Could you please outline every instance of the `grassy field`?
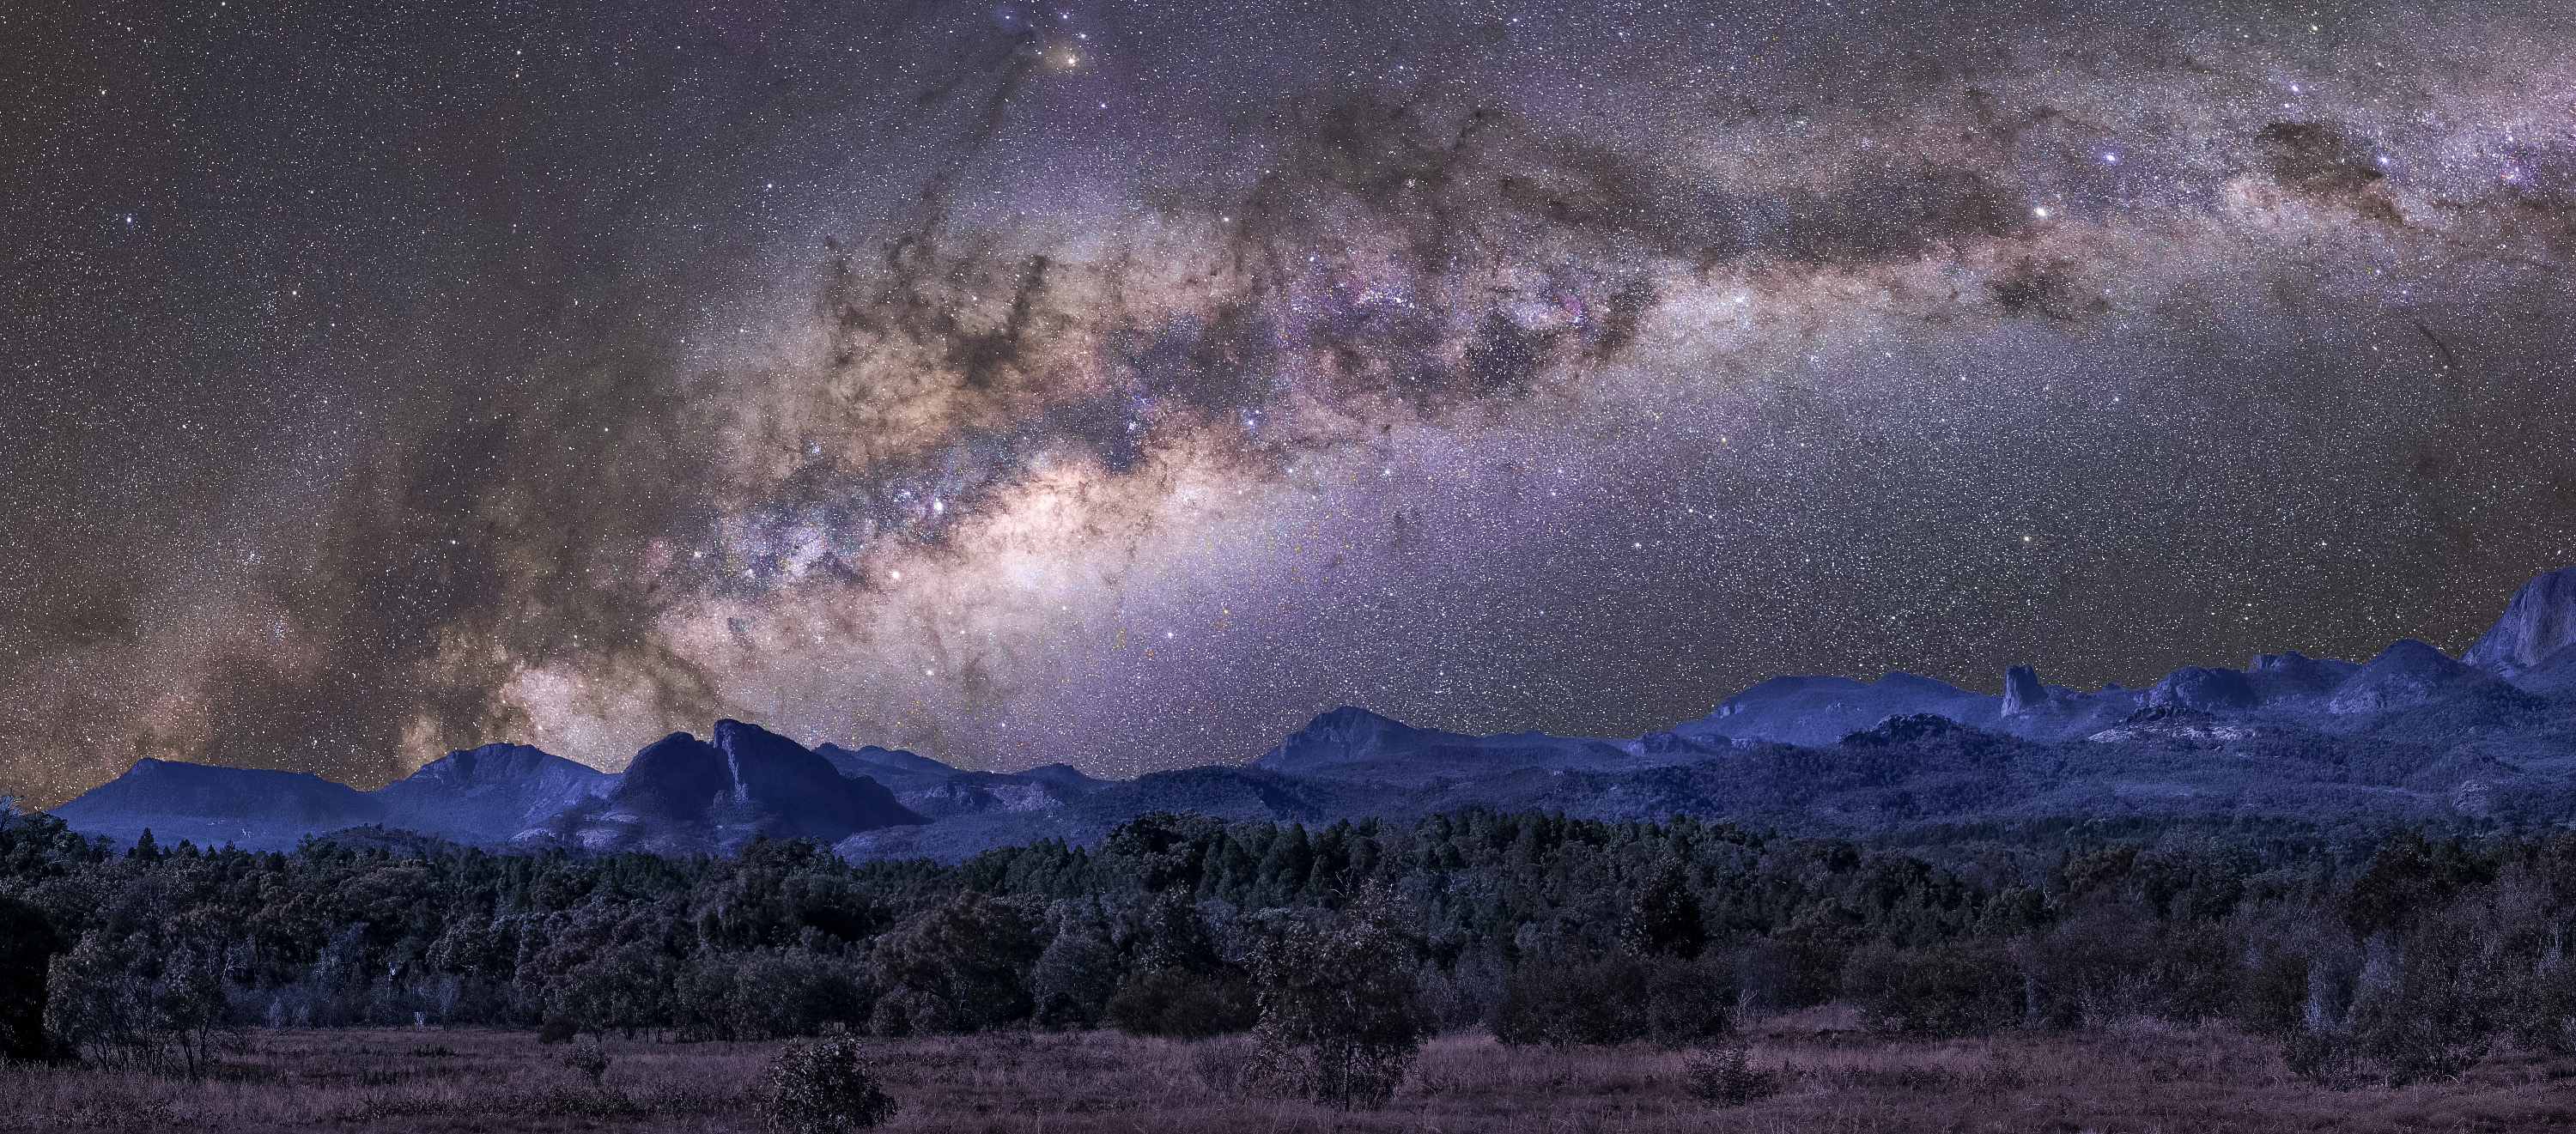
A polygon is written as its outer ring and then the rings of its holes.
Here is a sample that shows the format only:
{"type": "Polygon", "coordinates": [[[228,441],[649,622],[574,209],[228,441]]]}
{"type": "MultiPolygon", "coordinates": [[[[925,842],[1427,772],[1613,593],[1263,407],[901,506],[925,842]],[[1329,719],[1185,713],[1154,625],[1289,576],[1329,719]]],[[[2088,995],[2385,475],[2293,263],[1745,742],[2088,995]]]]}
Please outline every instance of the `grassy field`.
{"type": "MultiPolygon", "coordinates": [[[[2531,1130],[2576,1127],[2576,1065],[2499,1054],[2461,1081],[2389,1090],[2322,1091],[2288,1075],[2269,1046],[2223,1030],[2181,1031],[2150,1025],[2083,1035],[2038,1035],[1933,1043],[1893,1043],[1859,1036],[1825,1013],[1773,1021],[1750,1032],[1753,1065],[1779,1074],[1780,1094],[1742,1107],[1716,1107],[1686,1093],[1683,1055],[1648,1049],[1507,1049],[1480,1035],[1434,1040],[1389,1108],[1349,1113],[1250,1096],[1237,1081],[1248,1039],[1166,1043],[1107,1032],[871,1041],[879,1068],[903,1110],[889,1130],[998,1132],[1407,1131],[2085,1132],[2531,1130]]],[[[526,1033],[457,1029],[250,1032],[200,1081],[141,1072],[16,1068],[0,1072],[0,1130],[755,1131],[749,1100],[773,1044],[607,1041],[612,1065],[597,1088],[526,1033]]]]}

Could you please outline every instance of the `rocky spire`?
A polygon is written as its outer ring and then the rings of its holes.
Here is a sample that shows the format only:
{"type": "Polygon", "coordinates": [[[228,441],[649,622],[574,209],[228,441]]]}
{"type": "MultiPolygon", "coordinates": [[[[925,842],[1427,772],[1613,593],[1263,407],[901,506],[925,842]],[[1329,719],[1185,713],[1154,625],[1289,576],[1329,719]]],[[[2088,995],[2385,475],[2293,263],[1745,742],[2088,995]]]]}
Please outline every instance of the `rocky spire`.
{"type": "Polygon", "coordinates": [[[2047,693],[2032,665],[2014,665],[2006,670],[2001,715],[2008,717],[2022,714],[2033,710],[2047,701],[2047,693]]]}

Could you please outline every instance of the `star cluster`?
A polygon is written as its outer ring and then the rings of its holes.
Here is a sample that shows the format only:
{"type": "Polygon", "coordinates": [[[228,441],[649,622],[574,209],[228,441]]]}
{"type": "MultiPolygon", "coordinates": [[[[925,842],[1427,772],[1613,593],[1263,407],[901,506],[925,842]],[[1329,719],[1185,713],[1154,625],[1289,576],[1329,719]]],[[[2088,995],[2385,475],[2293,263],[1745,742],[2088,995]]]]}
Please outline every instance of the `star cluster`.
{"type": "Polygon", "coordinates": [[[1766,675],[1904,669],[1990,689],[2013,662],[2083,686],[2285,648],[2363,656],[2401,635],[2462,647],[2519,581],[2576,553],[2576,13],[2548,4],[1169,3],[344,5],[196,0],[47,6],[0,17],[0,384],[1,789],[56,802],[147,756],[308,770],[370,786],[455,746],[514,739],[613,769],[650,737],[726,715],[1003,770],[1062,760],[1103,775],[1248,758],[1319,709],[1355,702],[1427,726],[1625,736],[1676,723],[1766,675]]]}

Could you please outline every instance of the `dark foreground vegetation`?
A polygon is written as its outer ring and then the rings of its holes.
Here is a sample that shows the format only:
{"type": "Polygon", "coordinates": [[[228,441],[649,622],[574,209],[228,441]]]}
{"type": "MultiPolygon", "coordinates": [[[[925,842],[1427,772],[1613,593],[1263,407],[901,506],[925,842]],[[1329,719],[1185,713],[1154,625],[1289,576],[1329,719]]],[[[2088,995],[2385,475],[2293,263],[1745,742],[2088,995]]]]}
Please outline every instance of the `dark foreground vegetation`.
{"type": "MultiPolygon", "coordinates": [[[[1440,1131],[1509,1134],[1676,1134],[1701,1131],[1905,1134],[1942,1131],[2154,1132],[2515,1131],[2576,1127],[2576,1089],[2567,1063],[2501,1053],[2457,1080],[2360,1091],[2320,1088],[2288,1072],[2271,1046],[2226,1028],[2174,1029],[2143,1020],[2082,1032],[2011,1029],[1967,1040],[1917,1041],[1862,1036],[1848,1014],[1809,1010],[1748,1027],[1748,1067],[1776,1091],[1738,1105],[1719,1105],[1692,1094],[1691,1054],[1648,1047],[1506,1046],[1472,1032],[1427,1040],[1403,1086],[1382,1109],[1343,1110],[1247,1088],[1253,1039],[1239,1035],[1187,1041],[1094,1032],[1012,1031],[960,1037],[865,1038],[881,1079],[902,1108],[882,1130],[1031,1134],[1440,1131]]],[[[611,1036],[602,1046],[610,1062],[599,1082],[564,1066],[527,1030],[405,1029],[249,1030],[204,1078],[75,1066],[0,1070],[0,1130],[372,1131],[393,1134],[476,1131],[766,1132],[755,1097],[776,1042],[669,1043],[611,1036]]]]}
{"type": "Polygon", "coordinates": [[[315,839],[286,854],[87,842],[45,816],[10,815],[0,831],[0,1026],[15,1123],[258,1127],[382,1122],[387,1128],[474,1129],[485,1107],[529,1121],[718,1130],[752,1122],[764,1080],[798,1058],[875,1091],[897,1126],[1035,1129],[1311,1126],[1319,1105],[1364,1129],[1464,1123],[1490,1128],[1944,1128],[1943,1115],[2020,1115],[2029,1125],[2140,1129],[2242,1105],[2280,1116],[2351,1114],[2385,1125],[2547,1126],[2576,1057],[2576,834],[2434,842],[2407,831],[2356,844],[2286,829],[2019,832],[1906,853],[1699,822],[1617,823],[1470,812],[1405,825],[1225,823],[1190,815],[1146,815],[1088,849],[1049,844],[987,852],[963,863],[844,862],[810,843],[756,841],[738,858],[503,856],[439,846],[358,848],[315,839]],[[813,1063],[838,1037],[775,1062],[779,1039],[862,1036],[866,1074],[813,1063]]]}

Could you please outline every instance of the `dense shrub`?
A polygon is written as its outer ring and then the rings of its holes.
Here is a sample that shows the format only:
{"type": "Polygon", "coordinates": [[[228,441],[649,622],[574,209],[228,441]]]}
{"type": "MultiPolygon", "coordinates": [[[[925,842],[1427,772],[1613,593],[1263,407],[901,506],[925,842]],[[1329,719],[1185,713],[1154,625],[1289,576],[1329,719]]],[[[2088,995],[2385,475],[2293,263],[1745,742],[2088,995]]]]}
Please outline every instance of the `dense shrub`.
{"type": "Polygon", "coordinates": [[[1696,1052],[1685,1060],[1688,1091],[1694,1096],[1721,1106],[1742,1106],[1771,1096],[1779,1092],[1778,1073],[1756,1069],[1750,1066],[1748,1049],[1739,1043],[1719,1045],[1696,1052]]]}
{"type": "Polygon", "coordinates": [[[1381,891],[1369,890],[1326,921],[1292,920],[1280,926],[1276,937],[1263,949],[1256,965],[1260,1017],[1250,1075],[1277,1090],[1340,1107],[1382,1107],[1402,1082],[1419,1049],[1426,1028],[1414,976],[1412,950],[1399,933],[1391,900],[1381,891]]]}
{"type": "Polygon", "coordinates": [[[2368,1080],[2370,1074],[2359,1045],[2348,1033],[2332,1028],[2304,1028],[2285,1037],[2283,1045],[2284,1064],[2294,1073],[2318,1085],[2337,1088],[2357,1086],[2368,1080]]]}
{"type": "Polygon", "coordinates": [[[52,957],[47,967],[44,1027],[55,1039],[94,1062],[156,1066],[175,1064],[193,1079],[210,1057],[217,1038],[230,1029],[230,1013],[215,958],[197,944],[184,941],[165,946],[145,932],[117,939],[92,931],[72,951],[52,957]]]}
{"type": "Polygon", "coordinates": [[[1027,979],[1041,948],[1029,925],[1014,908],[970,889],[942,905],[909,920],[878,939],[871,957],[873,977],[880,991],[875,1018],[887,1034],[968,1032],[1030,1016],[1034,1006],[1027,979]]]}
{"type": "Polygon", "coordinates": [[[1940,1038],[1972,1034],[2009,1023],[2022,1013],[2024,1002],[2021,975],[2000,945],[1991,941],[1959,940],[1901,951],[1880,942],[1857,951],[1851,958],[1845,980],[1847,996],[1866,1013],[1874,1029],[1891,1034],[1922,1038],[1940,1038]]]}
{"type": "Polygon", "coordinates": [[[2466,918],[2422,923],[2404,934],[2373,938],[2344,1026],[2372,1078],[2391,1085],[2456,1077],[2481,1060],[2505,1031],[2504,987],[2493,950],[2497,938],[2488,928],[2466,918]]]}
{"type": "Polygon", "coordinates": [[[793,1134],[833,1134],[880,1125],[891,1119],[899,1107],[878,1083],[856,1038],[840,1036],[811,1041],[789,1041],[768,1064],[759,1092],[759,1112],[773,1129],[793,1134]]]}
{"type": "Polygon", "coordinates": [[[1678,857],[1669,854],[1657,860],[1641,880],[1621,927],[1621,944],[1627,951],[1643,957],[1672,956],[1688,959],[1697,958],[1708,940],[1703,910],[1693,890],[1684,865],[1678,857]]]}
{"type": "Polygon", "coordinates": [[[1876,938],[1866,918],[1838,900],[1819,899],[1798,907],[1766,941],[1754,943],[1767,984],[1755,991],[1757,998],[1777,1011],[1823,1004],[1837,994],[1847,959],[1855,946],[1876,938]]]}
{"type": "Polygon", "coordinates": [[[702,952],[681,975],[676,1016],[683,1031],[699,1037],[729,1039],[760,1039],[810,1035],[829,1025],[862,1025],[870,1018],[875,993],[864,965],[850,958],[798,948],[755,948],[738,953],[702,952]]]}
{"type": "Polygon", "coordinates": [[[595,1038],[585,1035],[573,1039],[559,1058],[563,1066],[587,1077],[595,1087],[599,1085],[610,1066],[611,1061],[595,1038]]]}
{"type": "Polygon", "coordinates": [[[2311,960],[2304,952],[2282,947],[2264,948],[2258,945],[2247,950],[2236,976],[2232,1017],[2239,1026],[2257,1035],[2287,1037],[2300,1031],[2305,1023],[2310,997],[2311,960]]]}

